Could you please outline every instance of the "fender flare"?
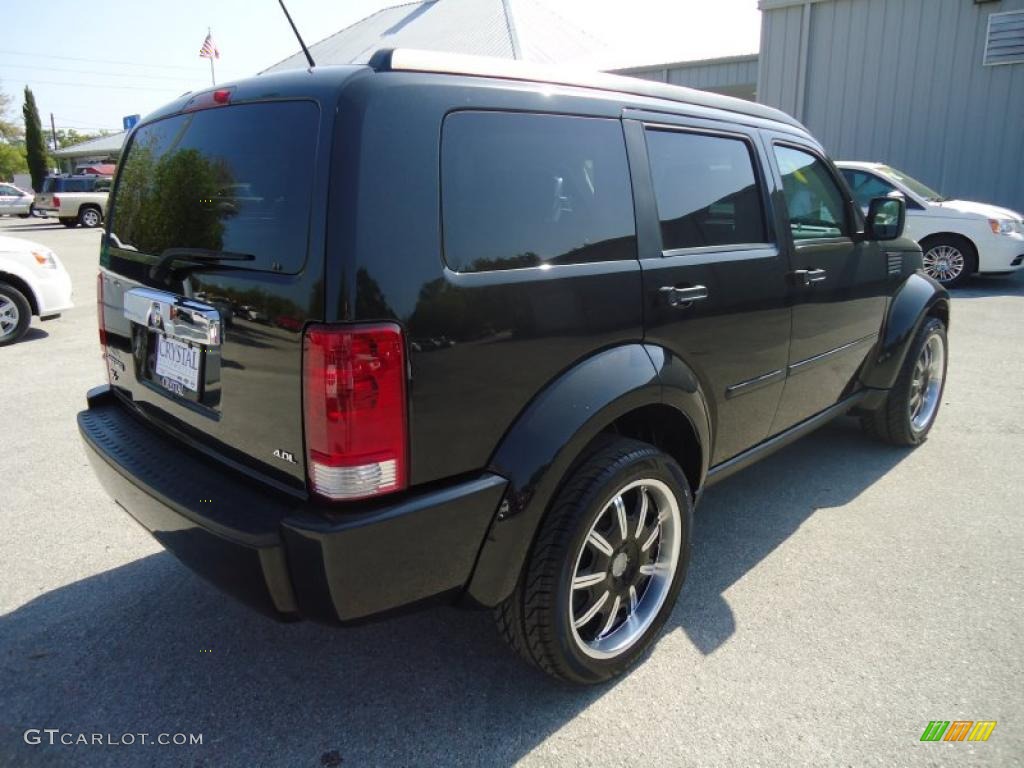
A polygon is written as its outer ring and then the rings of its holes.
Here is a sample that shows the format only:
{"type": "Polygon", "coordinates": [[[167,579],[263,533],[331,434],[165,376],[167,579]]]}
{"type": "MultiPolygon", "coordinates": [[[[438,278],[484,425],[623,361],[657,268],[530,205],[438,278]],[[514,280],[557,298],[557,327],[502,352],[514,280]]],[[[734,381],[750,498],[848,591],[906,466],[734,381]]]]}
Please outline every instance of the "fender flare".
{"type": "Polygon", "coordinates": [[[478,606],[494,607],[512,593],[538,528],[565,475],[587,445],[612,422],[635,409],[663,403],[679,410],[690,422],[701,443],[703,457],[701,483],[706,475],[710,428],[706,403],[692,370],[660,348],[633,343],[607,349],[583,360],[553,381],[530,402],[502,438],[490,461],[487,469],[508,479],[508,490],[486,536],[466,588],[465,601],[478,606]]]}
{"type": "Polygon", "coordinates": [[[922,273],[917,272],[909,275],[890,302],[875,353],[869,361],[860,379],[867,388],[888,389],[894,385],[911,343],[924,320],[935,308],[939,308],[948,320],[950,304],[950,293],[936,281],[922,273]]]}

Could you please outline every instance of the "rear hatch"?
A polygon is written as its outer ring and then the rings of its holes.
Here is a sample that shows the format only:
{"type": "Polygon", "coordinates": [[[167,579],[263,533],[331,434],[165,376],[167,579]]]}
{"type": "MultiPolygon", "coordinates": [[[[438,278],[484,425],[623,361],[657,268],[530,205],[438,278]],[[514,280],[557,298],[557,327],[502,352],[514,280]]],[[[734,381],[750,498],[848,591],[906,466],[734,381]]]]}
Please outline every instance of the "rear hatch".
{"type": "Polygon", "coordinates": [[[303,325],[323,317],[323,209],[326,185],[326,109],[315,99],[276,95],[275,100],[244,100],[245,85],[237,92],[230,89],[200,94],[175,112],[140,126],[132,135],[116,180],[101,255],[99,285],[101,337],[105,337],[108,374],[115,390],[139,412],[214,459],[227,462],[275,484],[297,490],[304,488],[301,361],[303,325]]]}

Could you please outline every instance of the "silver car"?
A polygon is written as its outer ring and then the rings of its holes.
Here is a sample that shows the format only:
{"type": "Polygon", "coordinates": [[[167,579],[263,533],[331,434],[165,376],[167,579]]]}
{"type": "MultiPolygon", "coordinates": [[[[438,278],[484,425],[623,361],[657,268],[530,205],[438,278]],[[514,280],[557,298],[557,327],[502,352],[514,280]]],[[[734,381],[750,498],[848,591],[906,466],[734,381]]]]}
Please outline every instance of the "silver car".
{"type": "Polygon", "coordinates": [[[11,184],[0,183],[0,215],[16,215],[22,218],[28,218],[33,213],[33,193],[25,191],[11,184]]]}

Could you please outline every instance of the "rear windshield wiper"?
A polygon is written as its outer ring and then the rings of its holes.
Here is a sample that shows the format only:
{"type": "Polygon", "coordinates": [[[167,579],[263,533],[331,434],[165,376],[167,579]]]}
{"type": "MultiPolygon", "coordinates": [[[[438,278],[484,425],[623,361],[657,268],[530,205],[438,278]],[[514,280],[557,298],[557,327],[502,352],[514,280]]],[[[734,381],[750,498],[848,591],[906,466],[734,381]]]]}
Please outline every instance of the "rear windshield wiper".
{"type": "Polygon", "coordinates": [[[149,275],[153,281],[163,281],[172,270],[172,265],[176,262],[181,261],[192,262],[191,269],[207,263],[215,263],[231,261],[253,261],[256,257],[252,254],[197,248],[174,247],[165,249],[160,255],[157,262],[150,268],[149,275]]]}

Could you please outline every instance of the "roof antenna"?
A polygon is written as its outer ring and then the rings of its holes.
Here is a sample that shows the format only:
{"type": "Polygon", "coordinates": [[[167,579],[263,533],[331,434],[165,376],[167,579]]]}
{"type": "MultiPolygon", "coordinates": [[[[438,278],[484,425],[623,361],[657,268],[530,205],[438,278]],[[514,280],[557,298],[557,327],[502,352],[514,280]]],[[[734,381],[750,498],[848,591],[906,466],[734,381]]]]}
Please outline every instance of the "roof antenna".
{"type": "Polygon", "coordinates": [[[279,0],[280,5],[294,33],[311,68],[315,67],[315,63],[310,53],[288,11],[284,3],[284,0],[279,0]]]}

